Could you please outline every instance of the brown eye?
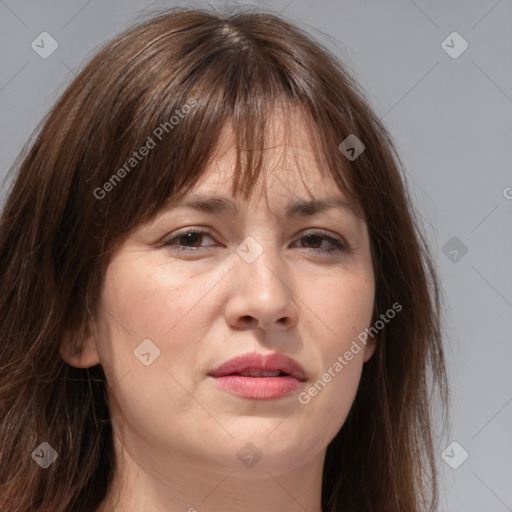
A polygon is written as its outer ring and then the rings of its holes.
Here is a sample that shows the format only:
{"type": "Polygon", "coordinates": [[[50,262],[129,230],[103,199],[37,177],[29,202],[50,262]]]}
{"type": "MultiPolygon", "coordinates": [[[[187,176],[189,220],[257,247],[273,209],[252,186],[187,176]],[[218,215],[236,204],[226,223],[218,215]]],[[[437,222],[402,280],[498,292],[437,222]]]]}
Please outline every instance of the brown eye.
{"type": "Polygon", "coordinates": [[[305,247],[306,249],[310,249],[316,252],[325,253],[340,253],[347,250],[346,245],[339,240],[333,237],[327,235],[321,232],[317,232],[313,233],[309,233],[300,238],[300,241],[304,244],[308,245],[312,245],[315,247],[305,247]],[[327,242],[330,244],[330,248],[321,248],[322,243],[327,242]]]}
{"type": "Polygon", "coordinates": [[[205,236],[211,238],[210,234],[204,231],[196,230],[190,230],[190,229],[177,234],[171,238],[165,241],[164,245],[171,248],[172,250],[185,251],[196,251],[205,248],[201,244],[205,236]]]}
{"type": "Polygon", "coordinates": [[[194,247],[198,242],[202,240],[202,234],[197,232],[190,232],[185,234],[184,234],[177,237],[176,240],[178,240],[180,246],[181,245],[186,245],[190,244],[194,247]]]}

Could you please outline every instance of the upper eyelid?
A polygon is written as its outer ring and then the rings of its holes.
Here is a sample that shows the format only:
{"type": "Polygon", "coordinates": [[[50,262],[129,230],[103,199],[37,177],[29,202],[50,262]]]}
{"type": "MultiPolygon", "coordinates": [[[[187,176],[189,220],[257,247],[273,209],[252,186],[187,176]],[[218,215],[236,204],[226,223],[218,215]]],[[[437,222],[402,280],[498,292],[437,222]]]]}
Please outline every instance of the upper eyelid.
{"type": "MultiPolygon", "coordinates": [[[[180,229],[167,235],[166,235],[165,239],[169,240],[181,235],[181,234],[185,234],[190,232],[194,232],[202,234],[208,234],[210,237],[215,235],[207,228],[197,227],[190,226],[192,227],[188,227],[180,229]]],[[[337,237],[335,236],[341,237],[341,235],[336,234],[331,231],[324,228],[306,228],[301,231],[297,233],[306,232],[323,233],[329,236],[337,237]]]]}

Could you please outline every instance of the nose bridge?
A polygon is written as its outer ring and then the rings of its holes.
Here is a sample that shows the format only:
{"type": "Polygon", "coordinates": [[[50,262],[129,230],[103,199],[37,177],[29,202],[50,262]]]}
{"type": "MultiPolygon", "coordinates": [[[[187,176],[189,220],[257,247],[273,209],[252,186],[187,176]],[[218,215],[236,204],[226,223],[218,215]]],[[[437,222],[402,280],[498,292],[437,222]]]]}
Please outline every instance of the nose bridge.
{"type": "Polygon", "coordinates": [[[285,287],[286,279],[286,275],[285,265],[283,261],[283,254],[274,239],[273,230],[267,231],[263,230],[258,233],[248,237],[237,247],[237,266],[241,269],[239,275],[243,277],[245,282],[250,283],[251,289],[263,295],[272,293],[278,293],[283,288],[288,289],[289,285],[285,287]]]}
{"type": "Polygon", "coordinates": [[[271,230],[266,232],[262,230],[248,237],[237,247],[237,254],[234,266],[236,283],[233,289],[233,307],[229,310],[237,318],[231,318],[231,322],[239,322],[241,318],[246,319],[250,317],[256,320],[261,327],[270,328],[278,322],[290,325],[296,321],[296,308],[292,286],[282,251],[275,240],[275,233],[271,230]]]}

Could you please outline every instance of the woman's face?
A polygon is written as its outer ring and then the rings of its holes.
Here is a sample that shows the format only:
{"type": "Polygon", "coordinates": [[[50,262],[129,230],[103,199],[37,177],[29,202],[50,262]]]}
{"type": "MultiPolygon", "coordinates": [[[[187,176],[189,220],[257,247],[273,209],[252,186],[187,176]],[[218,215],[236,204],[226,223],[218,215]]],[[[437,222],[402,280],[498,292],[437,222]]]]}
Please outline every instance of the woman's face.
{"type": "Polygon", "coordinates": [[[342,426],[354,400],[364,362],[371,356],[376,342],[360,343],[357,337],[370,326],[375,290],[367,225],[347,208],[334,207],[315,212],[303,207],[287,218],[285,211],[294,201],[344,199],[313,154],[306,124],[297,117],[295,137],[284,145],[282,126],[275,119],[264,156],[264,179],[248,201],[227,196],[236,156],[229,143],[229,126],[222,133],[222,149],[188,199],[218,196],[234,203],[239,213],[219,210],[212,212],[178,206],[157,216],[152,222],[138,227],[115,252],[107,269],[94,325],[96,334],[87,340],[82,364],[101,363],[107,378],[109,403],[116,432],[133,457],[153,471],[165,471],[171,459],[181,464],[233,471],[248,478],[270,472],[275,475],[324,456],[327,445],[342,426]],[[264,355],[279,353],[294,359],[305,371],[304,381],[289,377],[214,377],[208,374],[228,360],[247,353],[264,355]]]}

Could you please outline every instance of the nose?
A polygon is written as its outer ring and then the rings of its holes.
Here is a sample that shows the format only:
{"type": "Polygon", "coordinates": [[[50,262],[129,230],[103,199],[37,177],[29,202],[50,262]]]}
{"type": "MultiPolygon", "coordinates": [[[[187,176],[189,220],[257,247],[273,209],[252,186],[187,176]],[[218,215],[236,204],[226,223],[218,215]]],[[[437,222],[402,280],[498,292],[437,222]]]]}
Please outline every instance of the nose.
{"type": "Polygon", "coordinates": [[[271,249],[268,244],[257,258],[250,263],[246,261],[236,253],[235,262],[231,274],[232,289],[225,312],[227,323],[236,329],[249,329],[258,327],[267,331],[282,331],[287,330],[295,326],[298,320],[298,311],[296,302],[298,298],[294,289],[293,276],[276,249],[271,249]]]}

